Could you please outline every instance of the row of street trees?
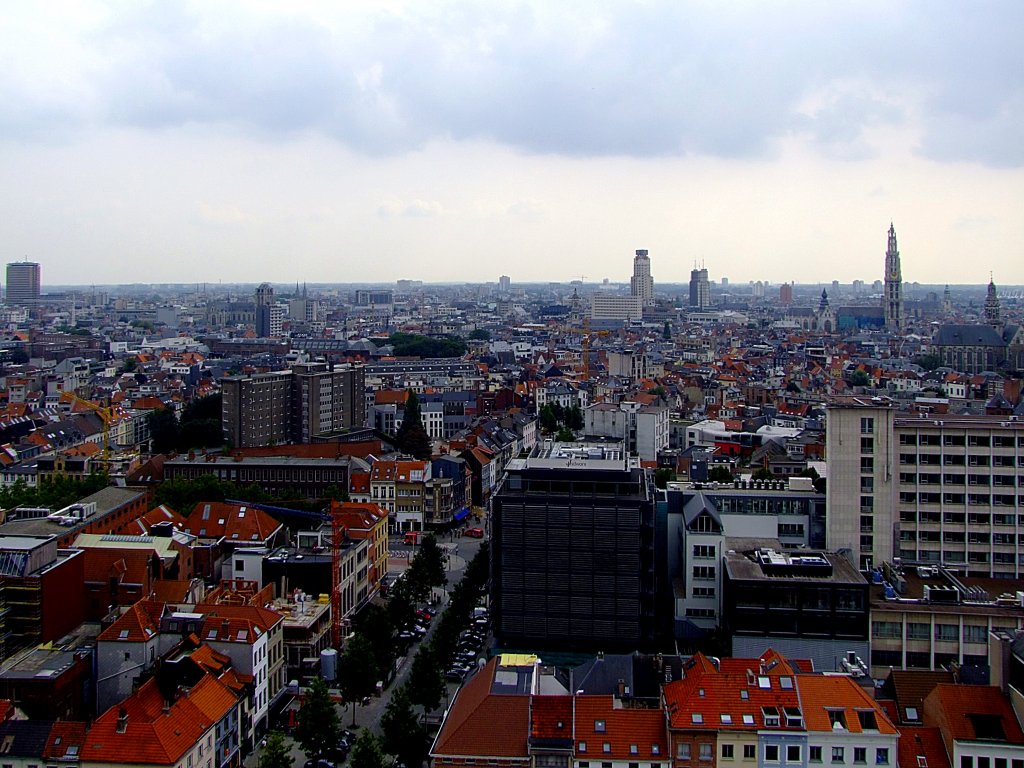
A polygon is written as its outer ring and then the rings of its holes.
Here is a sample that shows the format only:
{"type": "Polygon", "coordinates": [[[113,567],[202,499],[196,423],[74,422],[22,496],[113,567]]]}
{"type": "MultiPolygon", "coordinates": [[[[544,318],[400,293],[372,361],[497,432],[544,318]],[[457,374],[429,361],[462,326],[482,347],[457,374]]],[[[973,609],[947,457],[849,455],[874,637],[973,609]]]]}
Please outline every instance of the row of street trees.
{"type": "MultiPolygon", "coordinates": [[[[424,713],[437,709],[447,692],[443,672],[454,655],[460,632],[468,625],[473,609],[487,589],[488,555],[486,543],[467,567],[463,579],[451,590],[448,608],[439,617],[432,642],[423,644],[414,659],[408,680],[393,692],[381,720],[380,738],[363,728],[348,760],[352,768],[385,768],[388,754],[406,766],[420,766],[429,748],[427,731],[417,707],[424,713]]],[[[426,599],[432,588],[446,584],[443,555],[434,537],[426,536],[404,577],[392,586],[386,606],[371,606],[364,613],[339,662],[339,684],[343,698],[353,703],[353,719],[356,705],[375,691],[377,681],[391,682],[397,648],[395,633],[413,620],[416,603],[426,599]]],[[[315,759],[328,755],[340,738],[342,725],[326,683],[318,677],[307,689],[294,737],[306,754],[315,759]]],[[[261,756],[261,768],[291,768],[292,760],[281,734],[271,734],[261,756]]]]}

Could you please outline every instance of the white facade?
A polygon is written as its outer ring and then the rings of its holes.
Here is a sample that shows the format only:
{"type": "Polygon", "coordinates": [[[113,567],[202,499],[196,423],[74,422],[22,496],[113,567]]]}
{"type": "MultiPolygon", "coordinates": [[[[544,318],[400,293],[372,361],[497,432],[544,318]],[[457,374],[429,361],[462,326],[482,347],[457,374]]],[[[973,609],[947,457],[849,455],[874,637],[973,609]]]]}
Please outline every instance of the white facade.
{"type": "Polygon", "coordinates": [[[636,296],[625,296],[602,293],[595,293],[591,298],[591,307],[590,316],[592,320],[605,320],[622,321],[642,319],[643,307],[641,299],[636,296]]]}

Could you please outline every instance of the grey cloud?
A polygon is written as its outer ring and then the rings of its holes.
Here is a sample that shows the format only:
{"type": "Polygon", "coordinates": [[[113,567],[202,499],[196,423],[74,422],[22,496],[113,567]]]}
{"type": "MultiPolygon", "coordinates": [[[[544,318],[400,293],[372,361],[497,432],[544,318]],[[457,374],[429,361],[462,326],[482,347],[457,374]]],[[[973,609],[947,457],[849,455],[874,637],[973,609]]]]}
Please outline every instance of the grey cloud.
{"type": "Polygon", "coordinates": [[[870,125],[920,120],[922,152],[931,158],[1013,166],[1024,163],[1014,130],[1020,123],[1022,53],[1012,34],[1022,26],[1024,3],[968,3],[923,1],[909,4],[765,4],[647,3],[597,5],[578,12],[496,4],[415,5],[407,14],[343,19],[331,27],[298,17],[283,21],[247,18],[234,22],[194,14],[181,5],[159,3],[117,18],[96,41],[112,54],[97,90],[105,109],[96,119],[149,128],[197,123],[230,125],[262,135],[318,130],[364,153],[402,153],[438,138],[491,140],[534,153],[643,156],[698,154],[731,157],[764,156],[777,139],[796,133],[808,134],[831,156],[857,159],[869,152],[862,133],[870,125]],[[800,106],[838,81],[864,82],[888,98],[850,92],[809,116],[800,106]]]}

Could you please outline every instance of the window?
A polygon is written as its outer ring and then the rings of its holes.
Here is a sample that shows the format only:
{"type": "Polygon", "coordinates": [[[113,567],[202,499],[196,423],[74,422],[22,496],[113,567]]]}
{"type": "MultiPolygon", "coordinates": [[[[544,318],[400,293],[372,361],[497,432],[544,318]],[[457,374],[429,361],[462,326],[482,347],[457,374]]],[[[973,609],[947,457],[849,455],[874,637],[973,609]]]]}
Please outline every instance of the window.
{"type": "Polygon", "coordinates": [[[860,469],[862,473],[868,473],[873,472],[873,457],[869,456],[862,456],[860,460],[860,469]]]}
{"type": "Polygon", "coordinates": [[[960,762],[960,768],[973,768],[973,757],[971,756],[962,755],[960,762]]]}
{"type": "Polygon", "coordinates": [[[861,437],[861,453],[873,453],[874,449],[874,442],[872,437],[861,437]]]}
{"type": "Polygon", "coordinates": [[[777,728],[780,724],[780,718],[778,710],[773,707],[763,707],[762,710],[763,714],[764,726],[767,728],[777,728]]]}
{"type": "Polygon", "coordinates": [[[743,758],[746,760],[751,760],[756,759],[756,745],[752,744],[745,744],[743,748],[743,758]]]}
{"type": "Polygon", "coordinates": [[[877,722],[875,712],[872,710],[861,710],[857,712],[861,730],[877,730],[877,722]]]}
{"type": "Polygon", "coordinates": [[[899,622],[883,621],[874,621],[872,624],[872,631],[873,637],[880,639],[899,639],[901,636],[901,626],[899,622]]]}
{"type": "Polygon", "coordinates": [[[691,756],[691,745],[688,743],[679,743],[677,746],[677,751],[676,758],[682,760],[690,760],[691,756]]]}
{"type": "Polygon", "coordinates": [[[958,639],[959,631],[958,625],[946,624],[935,624],[935,640],[944,641],[955,641],[958,639]]]}
{"type": "Polygon", "coordinates": [[[587,750],[587,742],[585,741],[580,741],[579,744],[579,751],[584,754],[587,750]]]}
{"type": "Polygon", "coordinates": [[[862,747],[853,747],[853,762],[856,764],[862,764],[866,763],[866,748],[862,747]]]}
{"type": "Polygon", "coordinates": [[[693,566],[693,577],[696,579],[715,579],[715,570],[714,566],[693,566]]]}
{"type": "Polygon", "coordinates": [[[874,430],[874,421],[873,417],[862,417],[860,420],[860,430],[862,434],[873,434],[874,430]]]}
{"type": "Polygon", "coordinates": [[[721,746],[721,755],[723,759],[734,759],[734,745],[730,743],[723,743],[721,746]]]}
{"type": "Polygon", "coordinates": [[[602,733],[606,731],[606,722],[603,720],[595,720],[594,725],[594,732],[602,733]]]}
{"type": "Polygon", "coordinates": [[[801,747],[798,745],[791,745],[786,746],[786,759],[788,763],[799,763],[801,760],[801,747]]]}
{"type": "Polygon", "coordinates": [[[692,722],[695,724],[703,724],[703,713],[693,712],[691,715],[692,722]]]}
{"type": "Polygon", "coordinates": [[[694,557],[703,558],[713,558],[715,555],[715,546],[711,545],[693,545],[693,553],[694,557]]]}
{"type": "Polygon", "coordinates": [[[603,742],[602,747],[602,751],[605,753],[610,753],[611,751],[611,746],[610,742],[603,742]]]}
{"type": "Polygon", "coordinates": [[[928,623],[912,622],[907,624],[907,638],[910,640],[926,640],[930,638],[931,628],[928,623]]]}
{"type": "Polygon", "coordinates": [[[765,745],[764,750],[765,762],[779,762],[779,745],[765,745]]]}
{"type": "Polygon", "coordinates": [[[832,709],[827,710],[831,726],[833,730],[839,730],[847,728],[845,713],[843,710],[837,710],[832,709]]]}
{"type": "Polygon", "coordinates": [[[721,723],[727,725],[733,723],[731,714],[724,713],[720,715],[721,723]]]}
{"type": "MultiPolygon", "coordinates": [[[[889,765],[889,748],[877,748],[876,751],[875,761],[876,765],[889,765]]],[[[1003,768],[1005,768],[1004,764],[1003,768]]]]}
{"type": "Polygon", "coordinates": [[[713,759],[713,744],[706,742],[699,744],[699,760],[704,761],[709,761],[713,759]]]}
{"type": "Polygon", "coordinates": [[[814,763],[818,763],[822,762],[822,746],[809,746],[809,761],[814,763]]]}
{"type": "Polygon", "coordinates": [[[988,629],[984,626],[964,625],[963,630],[963,641],[966,642],[980,643],[987,642],[988,638],[988,629]]]}
{"type": "Polygon", "coordinates": [[[833,746],[831,753],[831,763],[845,763],[844,751],[844,747],[833,746]]]}

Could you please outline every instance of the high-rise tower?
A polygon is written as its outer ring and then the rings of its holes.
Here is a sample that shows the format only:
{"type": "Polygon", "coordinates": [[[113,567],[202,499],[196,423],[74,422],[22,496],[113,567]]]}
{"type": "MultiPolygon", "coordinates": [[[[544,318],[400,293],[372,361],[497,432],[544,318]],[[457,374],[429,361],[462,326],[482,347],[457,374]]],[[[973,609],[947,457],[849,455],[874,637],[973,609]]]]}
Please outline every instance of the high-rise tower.
{"type": "Polygon", "coordinates": [[[691,276],[689,286],[689,302],[690,306],[700,309],[707,309],[711,304],[710,285],[708,275],[708,270],[704,267],[691,269],[691,276]]]}
{"type": "Polygon", "coordinates": [[[40,264],[28,261],[9,263],[6,272],[7,280],[6,303],[13,306],[22,306],[35,304],[40,299],[40,264]]]}
{"type": "Polygon", "coordinates": [[[633,264],[633,274],[631,280],[631,295],[640,300],[641,306],[645,307],[654,306],[654,286],[650,268],[650,261],[647,249],[637,249],[633,264]]]}
{"type": "Polygon", "coordinates": [[[888,245],[886,253],[884,293],[884,315],[886,328],[895,332],[902,330],[904,321],[903,308],[902,283],[900,259],[895,231],[892,222],[888,234],[888,245]]]}

